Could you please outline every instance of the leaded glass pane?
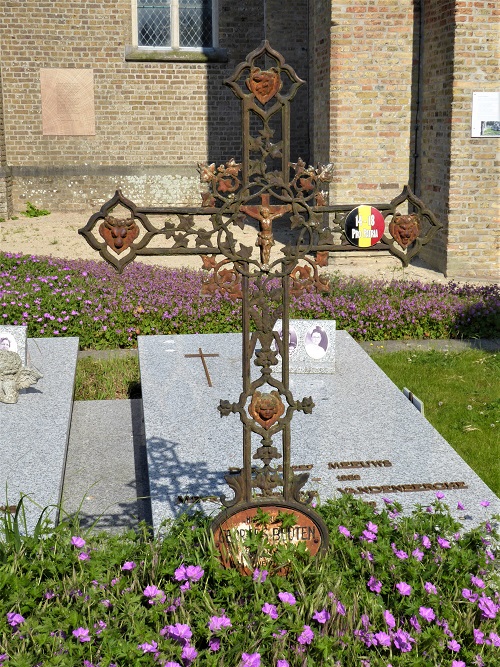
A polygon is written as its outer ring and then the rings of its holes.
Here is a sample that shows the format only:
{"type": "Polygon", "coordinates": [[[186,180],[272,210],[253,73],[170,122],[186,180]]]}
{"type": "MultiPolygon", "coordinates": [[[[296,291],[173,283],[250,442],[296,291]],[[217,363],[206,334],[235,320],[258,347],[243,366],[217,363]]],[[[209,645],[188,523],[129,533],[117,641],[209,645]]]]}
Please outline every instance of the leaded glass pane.
{"type": "Polygon", "coordinates": [[[138,45],[152,47],[167,47],[171,46],[171,36],[170,15],[171,13],[170,0],[138,0],[138,45]]]}
{"type": "Polygon", "coordinates": [[[179,25],[180,47],[212,47],[212,4],[211,0],[179,0],[179,25]]]}

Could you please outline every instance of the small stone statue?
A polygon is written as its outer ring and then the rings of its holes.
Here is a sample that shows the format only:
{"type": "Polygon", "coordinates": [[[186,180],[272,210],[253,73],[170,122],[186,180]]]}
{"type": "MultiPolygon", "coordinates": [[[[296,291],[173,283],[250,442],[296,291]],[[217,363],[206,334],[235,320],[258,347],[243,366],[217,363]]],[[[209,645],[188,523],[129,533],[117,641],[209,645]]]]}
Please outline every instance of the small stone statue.
{"type": "Polygon", "coordinates": [[[4,350],[0,350],[0,402],[12,404],[17,403],[18,399],[19,390],[26,388],[34,384],[44,376],[36,369],[32,367],[23,367],[21,357],[15,352],[4,350]]]}

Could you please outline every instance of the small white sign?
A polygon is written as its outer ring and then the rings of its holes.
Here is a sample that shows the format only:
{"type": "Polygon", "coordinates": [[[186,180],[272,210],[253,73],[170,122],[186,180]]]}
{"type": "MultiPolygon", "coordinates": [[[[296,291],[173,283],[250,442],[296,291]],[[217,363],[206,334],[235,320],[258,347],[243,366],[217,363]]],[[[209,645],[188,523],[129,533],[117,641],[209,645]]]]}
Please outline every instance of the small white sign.
{"type": "Polygon", "coordinates": [[[26,349],[27,333],[26,335],[27,328],[24,326],[12,326],[4,325],[0,327],[0,350],[5,350],[15,352],[20,356],[24,367],[27,362],[27,354],[26,349]]]}
{"type": "Polygon", "coordinates": [[[424,416],[424,403],[409,390],[408,388],[404,387],[403,390],[404,396],[410,400],[410,401],[423,416],[424,416]]]}
{"type": "Polygon", "coordinates": [[[472,103],[472,119],[471,136],[484,138],[491,137],[500,137],[500,92],[473,92],[472,103]]]}
{"type": "MultiPolygon", "coordinates": [[[[289,369],[291,373],[333,373],[335,369],[335,336],[336,324],[335,320],[289,320],[289,369]]],[[[282,320],[277,320],[273,331],[277,331],[280,337],[282,336],[282,320]]],[[[272,368],[279,374],[281,371],[281,358],[278,354],[280,363],[272,368]]]]}

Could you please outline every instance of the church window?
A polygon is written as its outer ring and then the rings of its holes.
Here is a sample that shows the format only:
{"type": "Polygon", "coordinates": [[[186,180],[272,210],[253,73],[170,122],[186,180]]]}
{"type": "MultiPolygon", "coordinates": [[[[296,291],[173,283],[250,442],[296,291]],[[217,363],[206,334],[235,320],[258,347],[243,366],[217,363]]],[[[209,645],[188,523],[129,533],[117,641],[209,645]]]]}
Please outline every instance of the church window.
{"type": "Polygon", "coordinates": [[[215,30],[216,24],[214,15],[216,0],[137,0],[137,46],[152,49],[198,49],[217,47],[215,30]]]}

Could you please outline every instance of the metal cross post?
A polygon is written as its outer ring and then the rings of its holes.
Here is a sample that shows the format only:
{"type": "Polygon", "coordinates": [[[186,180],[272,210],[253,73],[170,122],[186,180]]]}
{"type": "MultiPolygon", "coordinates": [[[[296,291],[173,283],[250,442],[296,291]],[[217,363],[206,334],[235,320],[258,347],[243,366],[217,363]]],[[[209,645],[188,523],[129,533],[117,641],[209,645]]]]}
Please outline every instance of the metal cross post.
{"type": "MultiPolygon", "coordinates": [[[[326,194],[321,189],[332,177],[332,166],[314,168],[299,160],[290,164],[290,104],[303,82],[280,54],[266,41],[241,62],[226,83],[242,103],[242,163],[231,160],[224,165],[199,165],[200,179],[206,186],[201,207],[138,207],[119,192],[95,214],[80,232],[94,249],[120,272],[139,255],[199,255],[203,260],[203,268],[210,272],[203,288],[208,293],[220,289],[242,302],[242,363],[243,389],[237,402],[221,400],[219,407],[221,416],[238,414],[243,427],[243,469],[225,478],[234,493],[233,499],[220,498],[226,509],[213,522],[214,531],[243,511],[242,517],[257,507],[287,508],[308,520],[315,537],[315,550],[327,548],[328,536],[326,525],[310,505],[313,493],[301,493],[309,473],[294,474],[290,464],[291,420],[296,411],[311,413],[315,404],[310,396],[296,401],[289,388],[289,313],[290,295],[305,289],[328,289],[328,280],[319,274],[315,255],[346,250],[346,246],[335,243],[327,217],[332,214],[343,231],[347,214],[358,204],[326,204],[326,194]],[[296,240],[285,245],[277,259],[272,258],[273,220],[286,216],[296,240]],[[256,242],[260,249],[259,258],[253,257],[254,249],[237,242],[234,233],[236,227],[244,228],[247,216],[259,221],[260,227],[256,242]],[[148,215],[176,215],[179,223],[166,222],[159,228],[152,224],[148,215]],[[194,215],[210,219],[208,228],[195,225],[194,215]],[[260,376],[252,381],[250,371],[251,360],[260,370],[260,376]],[[283,322],[282,338],[272,329],[279,317],[283,322]],[[252,434],[261,437],[261,444],[252,455],[252,434]],[[119,206],[127,211],[125,219],[110,214],[119,206]],[[282,371],[279,378],[273,368],[278,363],[277,352],[282,357],[282,371]],[[152,248],[149,242],[163,238],[166,244],[152,248]],[[252,460],[261,460],[262,466],[252,468],[252,460]],[[265,69],[267,60],[274,61],[274,66],[265,69]],[[282,458],[282,466],[272,464],[282,458]],[[256,133],[253,128],[259,123],[261,127],[256,133]]],[[[388,250],[405,264],[433,237],[440,225],[430,210],[406,187],[390,204],[375,204],[392,234],[384,233],[377,247],[388,250]],[[412,215],[400,215],[396,208],[406,203],[414,208],[412,215]]]]}

